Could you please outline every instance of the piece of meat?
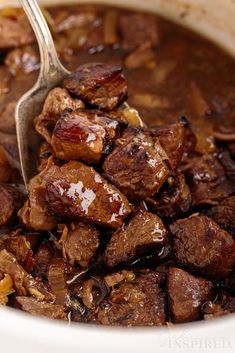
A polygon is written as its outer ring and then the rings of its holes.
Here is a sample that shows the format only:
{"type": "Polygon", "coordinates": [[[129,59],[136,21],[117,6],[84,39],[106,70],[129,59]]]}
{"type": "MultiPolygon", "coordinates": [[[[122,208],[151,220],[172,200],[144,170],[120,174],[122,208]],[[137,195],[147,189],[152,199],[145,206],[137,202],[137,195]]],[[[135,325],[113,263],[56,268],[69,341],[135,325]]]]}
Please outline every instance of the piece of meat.
{"type": "Polygon", "coordinates": [[[167,185],[165,189],[161,191],[155,196],[151,199],[147,200],[148,205],[152,211],[157,213],[160,217],[167,218],[173,218],[181,216],[181,215],[190,211],[192,203],[192,198],[190,190],[188,186],[182,173],[179,173],[174,176],[170,176],[167,180],[167,185]]]}
{"type": "Polygon", "coordinates": [[[72,112],[65,112],[61,118],[57,121],[52,135],[51,144],[54,152],[57,158],[67,161],[70,160],[81,160],[88,163],[98,163],[103,155],[109,153],[115,139],[119,136],[120,128],[120,124],[119,122],[109,118],[104,114],[98,111],[88,110],[76,110],[72,112]]]}
{"type": "Polygon", "coordinates": [[[218,159],[214,154],[207,154],[200,157],[191,158],[185,172],[187,182],[190,187],[192,193],[194,206],[203,205],[213,205],[217,204],[225,198],[232,194],[235,190],[235,186],[234,182],[227,177],[225,168],[222,165],[218,159]]]}
{"type": "Polygon", "coordinates": [[[200,274],[213,279],[217,279],[225,277],[233,270],[235,263],[235,243],[231,235],[222,229],[211,219],[205,216],[193,215],[187,218],[179,220],[170,225],[170,230],[172,235],[173,251],[177,261],[188,269],[195,271],[200,274]]]}
{"type": "Polygon", "coordinates": [[[166,312],[167,308],[165,294],[163,289],[165,284],[165,280],[164,275],[158,272],[150,271],[146,271],[145,273],[137,274],[135,278],[125,282],[113,289],[110,294],[108,299],[102,303],[98,309],[97,318],[96,320],[98,324],[117,326],[160,326],[166,324],[166,312]]]}
{"type": "Polygon", "coordinates": [[[196,138],[192,131],[188,122],[184,117],[180,121],[170,125],[162,126],[157,126],[152,129],[154,136],[157,137],[159,141],[166,153],[169,159],[168,163],[173,171],[177,171],[176,170],[182,158],[183,153],[193,151],[196,145],[196,138]]]}
{"type": "Polygon", "coordinates": [[[139,211],[129,222],[127,225],[122,227],[112,234],[110,241],[106,247],[105,256],[105,261],[108,266],[112,267],[120,263],[130,262],[134,259],[140,256],[149,252],[153,252],[157,249],[162,249],[166,242],[167,233],[165,228],[160,218],[156,215],[149,213],[150,212],[139,211]]]}
{"type": "Polygon", "coordinates": [[[15,13],[14,14],[14,18],[8,18],[0,15],[0,31],[1,35],[0,40],[0,48],[4,48],[4,49],[17,47],[33,43],[35,39],[32,29],[25,15],[14,9],[15,13]]]}
{"type": "Polygon", "coordinates": [[[3,147],[0,144],[0,181],[1,183],[5,183],[11,181],[14,176],[15,172],[15,171],[10,164],[5,151],[3,147]]]}
{"type": "Polygon", "coordinates": [[[61,167],[55,165],[50,167],[44,178],[46,185],[46,200],[51,211],[57,216],[63,219],[75,221],[76,220],[82,220],[112,228],[117,228],[123,224],[124,219],[131,211],[130,206],[125,196],[120,193],[115,187],[107,183],[93,168],[76,161],[71,161],[61,167]]]}
{"type": "Polygon", "coordinates": [[[227,198],[217,205],[213,206],[207,213],[207,215],[215,221],[219,226],[227,231],[235,237],[235,196],[232,196],[227,198]]]}
{"type": "Polygon", "coordinates": [[[16,302],[21,309],[22,310],[29,313],[33,315],[38,315],[47,317],[52,319],[67,320],[67,315],[65,309],[62,305],[58,305],[42,301],[38,301],[37,299],[31,297],[21,296],[17,296],[16,298],[16,302]]]}
{"type": "Polygon", "coordinates": [[[30,180],[28,187],[29,196],[24,205],[18,213],[18,215],[21,221],[27,228],[32,229],[39,231],[47,231],[53,229],[56,225],[56,219],[50,214],[48,210],[47,205],[45,198],[45,184],[43,172],[37,175],[30,180]]]}
{"type": "Polygon", "coordinates": [[[192,276],[191,274],[178,268],[173,267],[169,269],[168,274],[167,286],[170,305],[172,319],[174,323],[182,323],[197,320],[201,317],[202,313],[202,305],[207,301],[213,299],[214,295],[213,286],[212,282],[202,278],[192,276]]]}
{"type": "Polygon", "coordinates": [[[42,172],[47,166],[49,158],[51,157],[53,153],[53,149],[52,149],[51,145],[46,142],[44,142],[40,145],[38,153],[38,172],[42,172]]]}
{"type": "Polygon", "coordinates": [[[4,107],[0,114],[0,131],[7,134],[14,134],[16,133],[15,124],[15,110],[17,102],[15,101],[13,101],[5,105],[4,107]]]}
{"type": "Polygon", "coordinates": [[[32,46],[26,46],[21,48],[17,48],[11,51],[7,54],[4,62],[7,67],[9,68],[10,72],[14,75],[24,74],[28,74],[34,71],[37,71],[40,67],[40,59],[39,54],[37,48],[36,48],[32,46]]]}
{"type": "Polygon", "coordinates": [[[114,67],[110,65],[102,63],[89,63],[81,66],[74,72],[64,79],[63,86],[73,95],[81,99],[85,102],[97,108],[109,111],[121,105],[127,99],[127,84],[121,67],[114,67]]]}
{"type": "Polygon", "coordinates": [[[14,220],[14,217],[21,206],[23,202],[24,198],[23,194],[17,188],[10,185],[5,184],[0,184],[0,200],[1,204],[0,213],[0,226],[4,226],[9,224],[10,223],[14,220]]]}
{"type": "Polygon", "coordinates": [[[71,110],[80,109],[84,108],[84,104],[81,100],[74,98],[70,96],[67,90],[59,87],[56,87],[50,91],[45,101],[42,112],[39,116],[34,119],[35,128],[38,133],[49,143],[51,143],[51,136],[57,121],[61,116],[65,110],[71,110]]]}
{"type": "Polygon", "coordinates": [[[80,222],[81,223],[73,223],[68,226],[65,226],[61,237],[60,242],[62,245],[62,249],[64,258],[69,261],[70,265],[73,266],[77,263],[84,268],[87,268],[99,245],[99,232],[94,226],[80,222]]]}
{"type": "Polygon", "coordinates": [[[169,174],[169,170],[165,162],[167,159],[165,152],[158,141],[154,142],[151,135],[147,131],[143,131],[136,128],[129,127],[124,132],[123,137],[117,140],[114,149],[105,160],[103,166],[104,171],[109,180],[113,183],[131,200],[141,200],[151,196],[158,192],[160,188],[166,180],[169,174]]]}
{"type": "Polygon", "coordinates": [[[73,10],[72,14],[69,9],[65,9],[61,10],[54,14],[53,13],[53,17],[55,24],[55,28],[57,33],[73,29],[74,30],[81,27],[88,26],[92,25],[97,18],[97,14],[95,8],[89,6],[89,7],[81,9],[73,9],[73,10]]]}
{"type": "Polygon", "coordinates": [[[66,265],[63,259],[58,257],[54,257],[53,260],[52,258],[48,267],[48,271],[47,275],[49,288],[55,297],[55,304],[62,305],[66,305],[66,304],[68,300],[68,290],[66,280],[66,265]]]}
{"type": "Polygon", "coordinates": [[[154,48],[159,45],[160,39],[159,29],[157,24],[156,17],[152,15],[148,14],[143,14],[136,13],[132,14],[121,15],[120,20],[119,27],[122,38],[122,47],[127,50],[132,50],[140,46],[144,43],[148,43],[152,47],[154,48]]]}

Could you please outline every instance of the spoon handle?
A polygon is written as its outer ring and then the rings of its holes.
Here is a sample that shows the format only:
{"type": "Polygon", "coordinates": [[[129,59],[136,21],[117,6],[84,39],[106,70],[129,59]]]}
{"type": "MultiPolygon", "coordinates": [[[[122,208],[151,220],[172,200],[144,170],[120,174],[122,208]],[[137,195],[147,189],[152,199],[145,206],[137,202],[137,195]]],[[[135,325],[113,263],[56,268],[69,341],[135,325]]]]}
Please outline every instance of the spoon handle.
{"type": "Polygon", "coordinates": [[[41,76],[45,82],[45,78],[50,77],[54,74],[56,75],[63,74],[67,73],[67,70],[63,67],[58,58],[56,50],[53,39],[45,19],[42,13],[36,0],[19,0],[30,22],[36,36],[40,52],[41,62],[39,81],[41,76]]]}

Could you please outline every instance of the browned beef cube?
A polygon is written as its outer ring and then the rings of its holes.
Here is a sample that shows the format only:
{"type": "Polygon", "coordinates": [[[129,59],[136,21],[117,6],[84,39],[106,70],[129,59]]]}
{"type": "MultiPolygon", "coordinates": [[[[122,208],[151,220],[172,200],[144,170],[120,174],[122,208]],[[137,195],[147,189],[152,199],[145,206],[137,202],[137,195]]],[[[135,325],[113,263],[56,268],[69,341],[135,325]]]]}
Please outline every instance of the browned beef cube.
{"type": "Polygon", "coordinates": [[[74,72],[64,79],[63,86],[68,89],[69,92],[89,104],[100,109],[107,110],[111,110],[122,104],[127,99],[127,84],[121,67],[115,67],[102,63],[89,63],[81,66],[74,72]]]}
{"type": "Polygon", "coordinates": [[[207,301],[203,306],[202,308],[204,316],[202,317],[206,320],[212,319],[218,317],[219,317],[230,314],[230,312],[229,311],[222,308],[220,304],[212,302],[213,301],[207,301]]]}
{"type": "Polygon", "coordinates": [[[85,107],[82,101],[78,99],[72,98],[69,94],[67,90],[59,87],[56,87],[50,91],[45,101],[42,112],[39,116],[35,118],[34,122],[35,124],[35,128],[40,135],[49,143],[51,143],[51,136],[57,121],[61,116],[65,110],[70,110],[81,109],[85,107]]]}
{"type": "Polygon", "coordinates": [[[124,133],[121,139],[117,140],[114,150],[110,154],[105,160],[103,167],[105,174],[111,182],[115,184],[130,200],[138,200],[145,199],[155,194],[163,184],[169,175],[169,170],[165,162],[167,157],[162,147],[157,140],[154,144],[152,137],[148,132],[142,131],[136,128],[127,128],[124,133]]]}
{"type": "Polygon", "coordinates": [[[235,196],[231,196],[224,200],[219,204],[212,207],[207,213],[207,215],[217,222],[220,227],[224,229],[230,233],[234,236],[235,236],[235,196]]]}
{"type": "Polygon", "coordinates": [[[154,127],[153,131],[154,135],[158,138],[160,143],[164,149],[166,153],[169,158],[168,162],[171,168],[175,171],[182,158],[184,152],[188,152],[194,150],[196,143],[196,138],[191,130],[189,125],[186,119],[182,119],[178,122],[170,125],[154,127]]]}
{"type": "Polygon", "coordinates": [[[201,156],[190,159],[189,165],[186,171],[186,178],[191,189],[193,198],[193,204],[196,205],[207,205],[205,204],[213,205],[218,203],[225,198],[232,194],[235,190],[235,186],[234,182],[227,177],[225,169],[219,161],[217,157],[211,154],[201,156]]]}
{"type": "Polygon", "coordinates": [[[37,48],[36,48],[32,46],[26,46],[22,48],[17,48],[9,52],[6,57],[4,62],[7,67],[9,68],[10,72],[14,75],[24,74],[28,74],[39,69],[40,65],[40,59],[39,54],[37,48]]]}
{"type": "Polygon", "coordinates": [[[8,103],[3,109],[0,114],[0,131],[5,133],[8,134],[14,134],[16,133],[15,124],[15,115],[16,101],[11,101],[13,102],[8,103]]]}
{"type": "Polygon", "coordinates": [[[15,13],[13,18],[13,12],[9,18],[4,16],[0,16],[0,31],[1,35],[0,40],[0,48],[9,48],[16,47],[28,44],[30,44],[35,41],[34,35],[30,25],[27,20],[25,15],[21,13],[16,9],[14,11],[15,13]]]}
{"type": "Polygon", "coordinates": [[[155,211],[160,217],[167,218],[173,218],[189,211],[191,207],[192,201],[191,193],[189,188],[186,182],[183,174],[179,173],[174,176],[170,176],[167,180],[167,187],[159,193],[152,199],[148,200],[148,204],[151,210],[155,211]]]}
{"type": "Polygon", "coordinates": [[[29,196],[23,207],[20,210],[18,214],[22,223],[28,228],[31,229],[44,231],[53,229],[56,225],[56,221],[54,217],[48,211],[46,202],[45,197],[45,184],[43,180],[43,174],[39,174],[30,180],[28,188],[29,192],[29,196]]]}
{"type": "Polygon", "coordinates": [[[76,161],[71,161],[61,167],[53,165],[47,172],[45,177],[46,183],[46,198],[51,211],[60,218],[74,221],[79,220],[89,221],[98,224],[112,228],[117,228],[123,224],[124,219],[131,211],[130,206],[125,196],[120,193],[115,187],[105,181],[94,169],[76,161]]]}
{"type": "Polygon", "coordinates": [[[165,294],[162,288],[164,287],[164,275],[160,273],[152,271],[136,275],[136,278],[122,283],[116,288],[116,287],[112,290],[108,300],[104,302],[98,310],[97,318],[97,322],[104,325],[123,326],[158,326],[166,324],[166,308],[167,310],[165,294]]]}
{"type": "Polygon", "coordinates": [[[123,40],[122,44],[124,49],[128,49],[130,50],[134,49],[138,47],[144,43],[149,43],[152,47],[156,47],[159,43],[160,40],[159,35],[159,28],[158,28],[155,16],[147,14],[141,14],[135,13],[137,14],[132,14],[122,15],[120,18],[120,30],[123,40]]]}
{"type": "Polygon", "coordinates": [[[207,301],[213,299],[214,294],[213,291],[213,284],[209,281],[202,278],[195,277],[183,270],[176,268],[170,268],[168,274],[168,293],[170,301],[170,306],[173,322],[178,323],[188,322],[193,321],[199,319],[202,313],[201,306],[207,301]]]}
{"type": "Polygon", "coordinates": [[[58,120],[55,126],[52,137],[51,142],[56,157],[63,160],[81,160],[90,163],[98,163],[103,155],[109,153],[110,149],[115,138],[118,136],[120,124],[118,121],[110,119],[104,114],[97,111],[87,110],[76,110],[76,111],[64,113],[62,117],[58,120]]]}
{"type": "Polygon", "coordinates": [[[76,261],[80,266],[87,268],[91,259],[94,255],[99,245],[99,232],[94,226],[80,222],[81,223],[72,223],[69,227],[65,226],[62,234],[61,241],[63,254],[65,259],[67,259],[73,267],[76,261]]]}
{"type": "Polygon", "coordinates": [[[21,192],[16,188],[12,186],[8,185],[0,185],[0,201],[1,205],[0,212],[0,226],[6,225],[10,223],[12,221],[18,210],[21,206],[23,202],[24,198],[21,192]]]}
{"type": "Polygon", "coordinates": [[[120,263],[128,262],[141,255],[150,251],[153,251],[158,248],[162,248],[166,242],[166,230],[160,218],[156,215],[152,214],[148,212],[139,211],[130,221],[127,225],[117,230],[112,236],[110,241],[107,246],[105,253],[105,260],[108,266],[114,266],[120,263]]]}
{"type": "Polygon", "coordinates": [[[225,277],[233,270],[235,263],[235,243],[231,235],[222,229],[211,219],[205,216],[200,216],[194,215],[188,218],[179,220],[170,225],[170,230],[172,234],[173,242],[173,251],[178,262],[188,268],[196,271],[201,274],[213,279],[225,277]]]}
{"type": "Polygon", "coordinates": [[[22,310],[29,313],[33,315],[38,315],[47,317],[52,319],[67,320],[67,315],[64,306],[50,303],[43,301],[38,301],[37,299],[30,297],[23,296],[20,296],[16,297],[16,302],[22,310]]]}

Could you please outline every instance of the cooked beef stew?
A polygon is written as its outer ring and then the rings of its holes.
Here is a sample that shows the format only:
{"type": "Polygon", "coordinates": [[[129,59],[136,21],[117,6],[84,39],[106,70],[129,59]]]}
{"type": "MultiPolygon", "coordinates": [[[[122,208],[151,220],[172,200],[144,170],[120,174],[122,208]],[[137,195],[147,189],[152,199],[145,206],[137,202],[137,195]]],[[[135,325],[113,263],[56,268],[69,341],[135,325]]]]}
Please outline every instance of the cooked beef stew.
{"type": "Polygon", "coordinates": [[[60,85],[49,92],[40,115],[34,118],[34,127],[42,139],[38,153],[38,174],[31,179],[27,193],[22,183],[15,131],[14,112],[17,101],[33,84],[37,78],[40,61],[35,38],[21,9],[7,8],[0,11],[0,202],[0,304],[18,308],[28,313],[56,319],[116,326],[157,326],[209,319],[235,313],[235,61],[211,43],[189,31],[154,15],[100,5],[71,5],[53,7],[43,10],[54,37],[60,59],[71,72],[60,85]],[[140,126],[135,108],[139,113],[146,126],[140,126]]]}

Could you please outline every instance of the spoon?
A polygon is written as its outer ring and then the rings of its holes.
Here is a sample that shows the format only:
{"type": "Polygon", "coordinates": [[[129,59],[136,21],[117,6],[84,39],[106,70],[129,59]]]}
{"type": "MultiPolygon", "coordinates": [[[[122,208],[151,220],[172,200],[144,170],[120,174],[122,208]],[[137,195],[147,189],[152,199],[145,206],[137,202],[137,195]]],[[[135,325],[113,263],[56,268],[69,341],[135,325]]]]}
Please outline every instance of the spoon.
{"type": "MultiPolygon", "coordinates": [[[[22,175],[26,188],[31,177],[36,174],[37,168],[37,152],[40,145],[40,139],[33,126],[33,121],[36,116],[40,114],[46,97],[51,89],[59,85],[64,78],[71,73],[63,67],[57,55],[52,36],[42,13],[38,5],[36,0],[19,0],[30,22],[35,33],[39,48],[41,62],[39,76],[35,85],[25,94],[22,97],[17,104],[15,116],[17,137],[20,161],[22,175]]],[[[133,125],[142,127],[144,124],[139,116],[138,111],[132,108],[125,102],[122,106],[128,123],[133,125]]]]}

